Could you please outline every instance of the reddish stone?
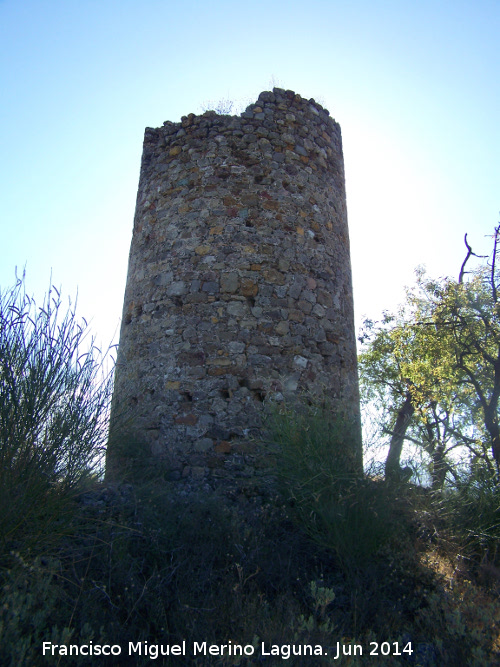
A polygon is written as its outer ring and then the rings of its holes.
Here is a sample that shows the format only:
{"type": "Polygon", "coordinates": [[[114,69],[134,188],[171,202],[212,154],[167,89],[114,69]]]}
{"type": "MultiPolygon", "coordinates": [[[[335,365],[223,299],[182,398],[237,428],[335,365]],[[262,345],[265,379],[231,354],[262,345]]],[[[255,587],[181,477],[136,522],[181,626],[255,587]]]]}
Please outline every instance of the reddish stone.
{"type": "Polygon", "coordinates": [[[228,454],[231,453],[232,447],[230,442],[226,441],[222,441],[216,445],[215,446],[215,452],[224,454],[228,454]]]}
{"type": "Polygon", "coordinates": [[[184,415],[175,418],[175,423],[184,425],[193,426],[198,422],[198,417],[195,415],[191,413],[192,414],[184,415]]]}
{"type": "Polygon", "coordinates": [[[258,291],[258,284],[253,280],[249,278],[244,278],[241,283],[240,291],[242,295],[247,296],[253,296],[257,295],[258,291]]]}

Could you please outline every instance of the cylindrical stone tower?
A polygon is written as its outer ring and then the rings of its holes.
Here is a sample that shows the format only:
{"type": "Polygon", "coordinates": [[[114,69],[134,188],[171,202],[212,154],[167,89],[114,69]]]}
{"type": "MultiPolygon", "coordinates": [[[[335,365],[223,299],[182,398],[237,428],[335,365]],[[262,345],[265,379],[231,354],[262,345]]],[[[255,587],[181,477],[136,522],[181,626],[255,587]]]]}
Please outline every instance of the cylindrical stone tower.
{"type": "MultiPolygon", "coordinates": [[[[178,123],[166,122],[162,128],[146,129],[116,371],[113,415],[130,414],[133,428],[154,456],[164,460],[173,477],[205,477],[231,468],[231,460],[251,469],[251,448],[241,447],[241,441],[259,433],[263,404],[266,398],[310,392],[326,396],[339,411],[352,420],[359,435],[359,403],[349,245],[343,159],[340,127],[319,104],[287,90],[266,91],[240,116],[223,116],[209,111],[200,116],[190,114],[178,123]]],[[[111,438],[108,456],[108,466],[118,465],[118,455],[111,438]]],[[[360,435],[355,443],[357,459],[361,460],[360,435]]]]}

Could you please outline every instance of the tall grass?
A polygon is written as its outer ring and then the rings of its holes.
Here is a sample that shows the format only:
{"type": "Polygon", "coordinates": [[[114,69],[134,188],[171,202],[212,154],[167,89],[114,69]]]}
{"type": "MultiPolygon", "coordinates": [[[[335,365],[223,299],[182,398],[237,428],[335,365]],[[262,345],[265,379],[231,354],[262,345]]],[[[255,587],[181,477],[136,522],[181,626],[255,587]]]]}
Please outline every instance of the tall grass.
{"type": "Polygon", "coordinates": [[[315,542],[335,552],[347,571],[366,563],[382,546],[386,545],[392,534],[399,530],[394,521],[394,498],[385,486],[375,485],[360,473],[355,456],[354,437],[349,424],[335,413],[328,405],[310,404],[305,400],[300,403],[279,405],[272,410],[269,422],[272,440],[279,446],[279,474],[282,484],[292,503],[296,518],[315,542]]]}
{"type": "Polygon", "coordinates": [[[88,334],[87,321],[78,321],[74,309],[64,310],[59,290],[50,285],[41,306],[25,293],[24,277],[13,286],[0,294],[0,545],[2,555],[17,547],[21,540],[25,547],[40,549],[49,538],[55,527],[64,521],[68,500],[87,477],[101,473],[107,431],[107,419],[112,386],[112,374],[106,368],[106,355],[101,354],[88,334]]]}
{"type": "Polygon", "coordinates": [[[492,472],[480,462],[475,461],[471,463],[469,472],[461,476],[444,492],[442,500],[445,510],[448,514],[450,524],[455,535],[461,543],[464,557],[476,564],[491,565],[496,568],[500,568],[500,484],[497,474],[492,472]]]}

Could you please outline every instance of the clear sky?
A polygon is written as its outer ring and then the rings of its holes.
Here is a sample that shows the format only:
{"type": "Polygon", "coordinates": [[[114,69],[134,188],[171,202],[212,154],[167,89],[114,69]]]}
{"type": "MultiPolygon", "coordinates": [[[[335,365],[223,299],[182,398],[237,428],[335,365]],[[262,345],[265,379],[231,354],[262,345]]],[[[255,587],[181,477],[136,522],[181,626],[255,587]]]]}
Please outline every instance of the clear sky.
{"type": "Polygon", "coordinates": [[[50,278],[67,296],[79,294],[79,311],[90,321],[99,341],[107,345],[119,328],[145,126],[157,127],[226,97],[244,106],[275,84],[319,101],[342,126],[357,326],[365,314],[375,318],[401,301],[417,265],[425,264],[432,275],[457,275],[464,256],[463,236],[467,232],[475,251],[488,251],[490,234],[500,218],[500,0],[307,0],[255,0],[251,3],[217,0],[0,0],[0,287],[12,285],[15,267],[27,266],[27,289],[41,296],[50,278]]]}

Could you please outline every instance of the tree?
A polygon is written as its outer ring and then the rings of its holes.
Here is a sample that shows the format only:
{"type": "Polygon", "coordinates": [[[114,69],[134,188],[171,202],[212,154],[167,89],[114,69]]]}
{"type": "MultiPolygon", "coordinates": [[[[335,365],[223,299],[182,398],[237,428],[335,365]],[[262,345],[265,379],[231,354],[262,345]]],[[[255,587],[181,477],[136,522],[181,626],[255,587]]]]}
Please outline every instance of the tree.
{"type": "Polygon", "coordinates": [[[386,461],[386,477],[391,480],[399,480],[410,472],[400,468],[400,458],[405,440],[414,442],[425,450],[432,462],[431,471],[433,486],[441,486],[450,467],[447,462],[447,455],[453,445],[450,441],[451,434],[449,426],[455,394],[445,356],[436,347],[428,345],[428,331],[416,325],[416,313],[410,302],[394,316],[386,313],[381,324],[366,321],[362,339],[370,341],[359,359],[361,387],[363,400],[377,403],[379,407],[379,419],[382,432],[390,436],[389,450],[386,461]]]}
{"type": "Polygon", "coordinates": [[[494,230],[492,258],[466,274],[465,267],[471,256],[475,256],[465,238],[468,253],[461,269],[458,281],[445,280],[430,293],[428,319],[422,323],[433,325],[442,344],[448,346],[459,385],[471,399],[470,407],[476,428],[487,437],[496,469],[500,472],[500,437],[499,414],[500,386],[500,305],[498,293],[500,274],[497,264],[497,250],[500,232],[500,225],[494,230]]]}
{"type": "Polygon", "coordinates": [[[468,252],[457,280],[446,278],[438,280],[430,280],[422,270],[417,271],[417,286],[408,291],[406,304],[394,315],[385,314],[382,323],[366,322],[360,341],[368,343],[360,356],[360,377],[364,400],[376,400],[385,407],[379,412],[383,431],[391,436],[389,451],[386,462],[386,478],[401,477],[400,458],[404,440],[419,444],[431,458],[433,486],[442,486],[447,473],[456,474],[448,456],[455,447],[466,446],[473,457],[481,459],[491,469],[500,467],[500,432],[498,416],[500,393],[500,305],[498,301],[499,272],[496,261],[500,226],[495,229],[491,259],[477,256],[466,242],[468,252]],[[484,260],[474,271],[466,272],[467,264],[472,256],[484,260]]]}
{"type": "Polygon", "coordinates": [[[369,345],[358,358],[362,402],[375,401],[379,404],[379,418],[384,427],[391,424],[391,444],[386,466],[389,476],[400,474],[399,462],[406,432],[414,412],[414,403],[411,392],[411,383],[404,373],[402,367],[398,341],[402,329],[401,312],[399,317],[385,312],[382,323],[377,324],[370,320],[364,321],[364,328],[360,342],[369,341],[369,345]]]}

